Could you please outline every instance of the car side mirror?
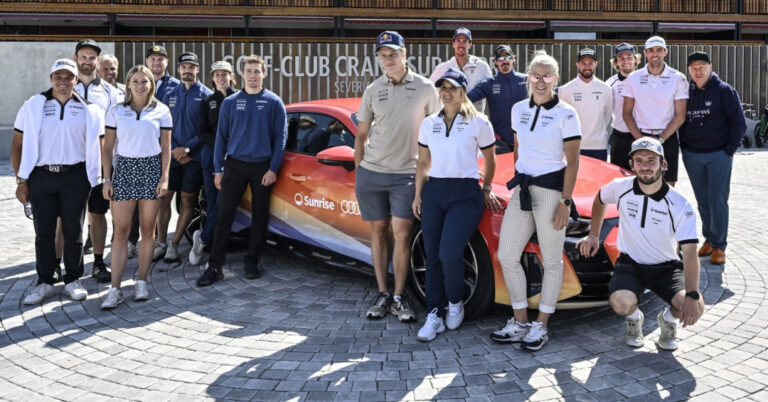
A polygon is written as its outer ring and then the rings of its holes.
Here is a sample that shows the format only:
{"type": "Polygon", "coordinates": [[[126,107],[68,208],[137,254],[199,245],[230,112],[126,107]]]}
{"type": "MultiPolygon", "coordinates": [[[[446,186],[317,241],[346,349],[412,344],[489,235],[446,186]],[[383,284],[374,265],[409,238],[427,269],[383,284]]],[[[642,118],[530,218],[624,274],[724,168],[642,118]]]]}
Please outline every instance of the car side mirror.
{"type": "Polygon", "coordinates": [[[343,167],[348,171],[354,170],[355,166],[354,149],[346,145],[341,145],[334,147],[328,148],[318,153],[317,158],[320,163],[332,166],[339,166],[343,167]]]}

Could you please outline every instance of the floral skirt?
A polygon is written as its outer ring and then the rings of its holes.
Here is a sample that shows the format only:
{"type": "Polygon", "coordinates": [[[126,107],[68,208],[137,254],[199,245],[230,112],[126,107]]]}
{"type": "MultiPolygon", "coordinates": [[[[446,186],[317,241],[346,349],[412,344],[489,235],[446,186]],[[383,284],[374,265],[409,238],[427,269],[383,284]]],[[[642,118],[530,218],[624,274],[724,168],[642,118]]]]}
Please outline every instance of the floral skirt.
{"type": "Polygon", "coordinates": [[[161,156],[158,154],[153,156],[136,158],[117,156],[115,171],[113,177],[113,181],[114,201],[139,200],[157,200],[156,189],[162,174],[161,156]]]}

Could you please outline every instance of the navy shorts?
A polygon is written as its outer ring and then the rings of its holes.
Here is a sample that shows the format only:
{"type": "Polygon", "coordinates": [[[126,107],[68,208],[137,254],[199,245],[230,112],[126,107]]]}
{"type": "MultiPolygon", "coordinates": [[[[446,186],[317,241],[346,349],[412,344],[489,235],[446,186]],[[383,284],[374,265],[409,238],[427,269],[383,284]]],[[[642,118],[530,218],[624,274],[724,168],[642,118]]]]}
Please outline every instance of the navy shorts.
{"type": "Polygon", "coordinates": [[[658,264],[649,265],[639,264],[625,254],[621,254],[615,265],[614,274],[609,286],[611,294],[618,290],[628,290],[633,292],[639,300],[645,289],[649,289],[659,297],[670,305],[674,296],[685,288],[683,265],[682,261],[670,261],[658,264]]]}
{"type": "Polygon", "coordinates": [[[91,189],[87,204],[87,209],[89,213],[100,214],[105,214],[109,209],[110,204],[109,200],[103,199],[103,184],[99,184],[91,189]]]}
{"type": "Polygon", "coordinates": [[[169,176],[169,191],[180,191],[184,193],[188,193],[197,194],[202,187],[203,181],[201,165],[199,161],[191,161],[184,165],[176,165],[170,167],[169,176]]]}
{"type": "Polygon", "coordinates": [[[356,171],[356,177],[355,192],[362,217],[364,221],[373,221],[386,219],[392,216],[413,221],[412,205],[415,194],[414,174],[381,173],[358,167],[356,171]]]}

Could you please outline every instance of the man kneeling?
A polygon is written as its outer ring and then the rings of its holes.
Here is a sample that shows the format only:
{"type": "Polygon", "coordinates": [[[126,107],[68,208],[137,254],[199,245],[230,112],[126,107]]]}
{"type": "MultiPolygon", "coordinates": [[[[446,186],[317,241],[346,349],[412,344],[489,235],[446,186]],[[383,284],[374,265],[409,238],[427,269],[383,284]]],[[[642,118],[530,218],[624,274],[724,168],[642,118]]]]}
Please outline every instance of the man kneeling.
{"type": "Polygon", "coordinates": [[[618,248],[621,253],[616,261],[614,275],[610,283],[610,305],[616,313],[626,317],[625,344],[637,348],[643,345],[642,327],[644,318],[642,311],[638,307],[638,299],[648,288],[670,305],[658,314],[658,324],[661,333],[657,342],[660,348],[667,350],[677,350],[676,333],[677,319],[685,326],[694,324],[701,316],[704,310],[704,301],[698,290],[699,280],[699,263],[697,252],[696,214],[690,202],[662,179],[666,164],[661,143],[654,138],[644,137],[632,142],[630,154],[630,165],[636,176],[616,179],[602,188],[594,200],[592,210],[592,222],[590,234],[579,241],[578,246],[582,254],[588,257],[595,256],[599,246],[599,232],[603,222],[607,204],[616,204],[619,214],[618,248]],[[682,262],[676,252],[676,244],[680,245],[683,258],[682,262]]]}

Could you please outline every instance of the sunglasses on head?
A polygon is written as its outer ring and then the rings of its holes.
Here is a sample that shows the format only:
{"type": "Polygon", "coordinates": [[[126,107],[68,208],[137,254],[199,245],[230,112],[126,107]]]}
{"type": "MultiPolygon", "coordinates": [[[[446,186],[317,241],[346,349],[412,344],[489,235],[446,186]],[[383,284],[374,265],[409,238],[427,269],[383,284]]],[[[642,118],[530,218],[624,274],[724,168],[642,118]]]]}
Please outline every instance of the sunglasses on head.
{"type": "Polygon", "coordinates": [[[509,55],[505,56],[499,56],[495,57],[495,60],[498,61],[505,61],[513,59],[513,56],[509,55]]]}
{"type": "Polygon", "coordinates": [[[542,80],[546,83],[550,83],[554,80],[554,76],[548,73],[543,75],[532,73],[527,76],[528,77],[530,81],[535,83],[540,81],[541,80],[542,80]]]}

